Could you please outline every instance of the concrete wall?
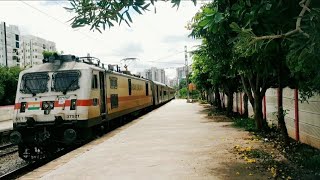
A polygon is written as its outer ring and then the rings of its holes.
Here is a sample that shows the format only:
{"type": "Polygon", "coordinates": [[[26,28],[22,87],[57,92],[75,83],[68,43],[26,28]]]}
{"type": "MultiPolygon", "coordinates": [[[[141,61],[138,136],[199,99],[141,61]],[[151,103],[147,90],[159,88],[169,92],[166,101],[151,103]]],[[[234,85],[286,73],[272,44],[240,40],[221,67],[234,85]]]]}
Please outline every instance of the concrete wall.
{"type": "MultiPolygon", "coordinates": [[[[285,113],[285,120],[289,136],[292,138],[297,140],[298,136],[300,141],[320,149],[320,95],[309,98],[307,102],[298,101],[298,107],[296,110],[295,102],[295,96],[294,90],[286,87],[283,91],[283,105],[285,113]],[[296,118],[299,122],[297,127],[295,123],[296,118]],[[297,110],[298,116],[294,115],[297,110]]],[[[265,108],[264,116],[266,117],[267,121],[270,126],[278,126],[277,119],[278,97],[277,89],[268,89],[265,96],[265,102],[266,103],[262,102],[264,110],[265,108]]],[[[244,102],[240,100],[240,97],[243,98],[243,93],[235,93],[233,99],[233,108],[234,112],[239,112],[241,115],[245,109],[243,107],[241,112],[241,106],[244,107],[244,102]]],[[[250,103],[248,103],[249,118],[254,116],[253,109],[250,103]]],[[[227,97],[226,94],[224,100],[226,106],[227,104],[227,97]]],[[[221,93],[221,100],[223,100],[223,96],[221,93]]],[[[300,97],[297,98],[300,99],[300,97]]]]}
{"type": "Polygon", "coordinates": [[[3,121],[12,120],[13,114],[14,106],[0,106],[0,121],[3,121]]]}

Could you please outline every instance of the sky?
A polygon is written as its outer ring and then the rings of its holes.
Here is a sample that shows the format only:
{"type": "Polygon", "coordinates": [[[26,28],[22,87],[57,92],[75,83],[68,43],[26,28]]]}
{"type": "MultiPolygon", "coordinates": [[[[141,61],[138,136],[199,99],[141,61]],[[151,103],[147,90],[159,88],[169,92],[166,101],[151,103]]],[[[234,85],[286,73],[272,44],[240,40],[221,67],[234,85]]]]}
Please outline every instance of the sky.
{"type": "MultiPolygon", "coordinates": [[[[201,42],[188,37],[190,33],[185,27],[199,9],[200,5],[195,6],[191,1],[182,1],[179,8],[171,8],[172,4],[168,2],[156,2],[156,14],[153,7],[142,15],[135,13],[131,14],[133,21],[130,28],[125,22],[105,30],[101,33],[97,31],[90,31],[88,27],[76,29],[71,28],[69,20],[75,15],[62,8],[70,6],[68,1],[55,1],[51,0],[43,1],[16,1],[0,1],[0,20],[10,24],[19,26],[21,35],[31,34],[55,42],[58,52],[62,51],[66,54],[73,54],[77,56],[86,56],[89,52],[91,56],[99,58],[104,64],[118,64],[123,68],[124,64],[127,64],[129,70],[135,73],[151,67],[164,68],[169,78],[174,78],[176,72],[174,68],[183,66],[185,62],[184,46],[187,46],[188,51],[196,48],[201,42]],[[120,61],[125,58],[136,58],[136,61],[120,61]]],[[[188,55],[188,64],[192,63],[191,57],[188,55]]]]}

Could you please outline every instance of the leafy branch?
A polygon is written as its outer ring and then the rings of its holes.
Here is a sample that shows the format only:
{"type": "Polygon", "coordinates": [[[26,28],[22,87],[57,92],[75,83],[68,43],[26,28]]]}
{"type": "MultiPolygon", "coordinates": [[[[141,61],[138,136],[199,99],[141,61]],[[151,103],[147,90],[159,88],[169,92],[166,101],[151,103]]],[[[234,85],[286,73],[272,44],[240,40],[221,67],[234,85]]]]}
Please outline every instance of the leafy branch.
{"type": "MultiPolygon", "coordinates": [[[[76,28],[83,27],[88,25],[91,26],[90,30],[95,29],[101,32],[101,27],[104,31],[107,26],[112,27],[117,23],[120,25],[123,20],[130,28],[130,25],[133,21],[131,17],[132,9],[136,12],[141,15],[146,11],[149,11],[148,7],[151,5],[154,6],[157,0],[152,0],[148,1],[144,0],[120,0],[122,1],[114,0],[98,0],[100,1],[92,0],[70,0],[71,7],[65,7],[65,9],[76,14],[71,20],[70,19],[72,28],[76,28]]],[[[170,0],[171,4],[173,4],[173,7],[179,7],[181,0],[170,0]]],[[[191,0],[195,4],[196,6],[196,0],[191,0]]],[[[166,1],[168,0],[161,0],[166,1]]]]}
{"type": "Polygon", "coordinates": [[[253,38],[253,42],[251,43],[254,43],[261,40],[270,40],[284,38],[293,35],[297,33],[302,33],[305,37],[309,38],[309,34],[305,33],[301,28],[301,23],[302,19],[305,14],[306,11],[310,12],[311,11],[309,7],[311,0],[302,0],[299,4],[302,8],[302,9],[296,21],[296,28],[293,30],[286,32],[288,33],[275,35],[270,35],[255,37],[253,38]]]}

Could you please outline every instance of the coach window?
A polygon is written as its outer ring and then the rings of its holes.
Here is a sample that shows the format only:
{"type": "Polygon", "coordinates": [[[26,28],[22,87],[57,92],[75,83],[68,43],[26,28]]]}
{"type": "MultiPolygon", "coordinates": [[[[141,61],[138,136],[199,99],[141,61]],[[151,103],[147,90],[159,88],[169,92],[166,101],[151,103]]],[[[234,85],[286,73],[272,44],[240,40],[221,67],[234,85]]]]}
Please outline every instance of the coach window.
{"type": "Polygon", "coordinates": [[[92,77],[92,89],[97,89],[98,87],[98,79],[96,74],[95,73],[92,77]]]}
{"type": "Polygon", "coordinates": [[[117,78],[115,77],[110,77],[110,88],[113,89],[117,89],[117,78]]]}
{"type": "Polygon", "coordinates": [[[149,83],[147,81],[146,86],[146,96],[149,96],[149,83]]]}
{"type": "Polygon", "coordinates": [[[131,79],[128,79],[128,85],[129,95],[131,95],[132,88],[131,83],[131,79]]]}

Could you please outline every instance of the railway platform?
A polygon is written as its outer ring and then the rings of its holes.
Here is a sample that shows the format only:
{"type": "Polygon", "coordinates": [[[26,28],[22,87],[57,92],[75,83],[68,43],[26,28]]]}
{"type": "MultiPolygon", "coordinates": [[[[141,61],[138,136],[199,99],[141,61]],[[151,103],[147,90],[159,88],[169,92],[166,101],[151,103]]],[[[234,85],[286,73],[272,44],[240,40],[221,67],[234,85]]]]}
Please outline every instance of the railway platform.
{"type": "Polygon", "coordinates": [[[11,119],[9,120],[0,121],[0,133],[3,132],[9,131],[12,130],[13,126],[13,122],[11,119]]]}
{"type": "Polygon", "coordinates": [[[0,134],[1,132],[5,132],[11,130],[12,130],[13,126],[12,118],[14,106],[12,105],[8,105],[10,106],[0,106],[0,134]]]}
{"type": "Polygon", "coordinates": [[[237,172],[230,172],[229,164],[234,161],[235,157],[230,151],[236,143],[242,142],[244,138],[248,136],[247,132],[241,131],[230,127],[230,122],[226,122],[214,123],[206,118],[207,114],[202,106],[197,103],[186,103],[186,100],[174,100],[159,108],[107,134],[102,137],[55,160],[19,178],[22,179],[225,179],[223,177],[228,177],[232,176],[237,172]]]}

